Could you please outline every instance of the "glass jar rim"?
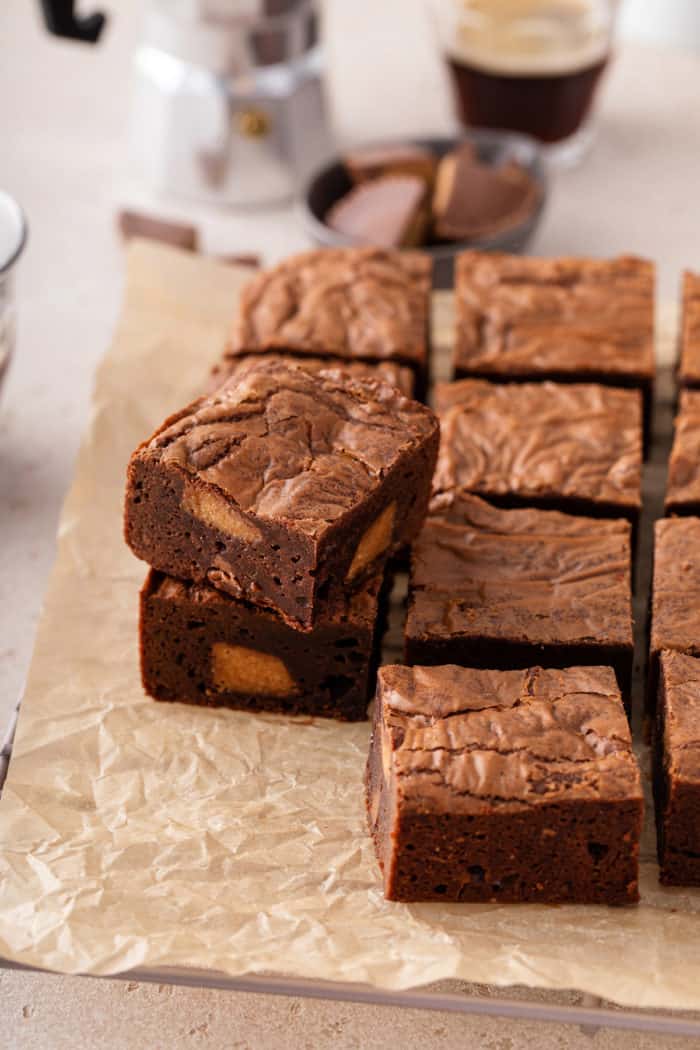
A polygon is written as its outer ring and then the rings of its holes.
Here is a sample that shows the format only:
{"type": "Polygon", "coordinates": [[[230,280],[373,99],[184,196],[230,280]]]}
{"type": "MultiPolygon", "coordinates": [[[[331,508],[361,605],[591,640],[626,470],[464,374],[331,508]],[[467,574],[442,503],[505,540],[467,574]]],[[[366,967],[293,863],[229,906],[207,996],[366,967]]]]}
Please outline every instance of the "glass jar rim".
{"type": "Polygon", "coordinates": [[[19,204],[8,194],[0,189],[0,275],[5,274],[15,264],[22,252],[26,243],[28,232],[26,218],[19,204]]]}

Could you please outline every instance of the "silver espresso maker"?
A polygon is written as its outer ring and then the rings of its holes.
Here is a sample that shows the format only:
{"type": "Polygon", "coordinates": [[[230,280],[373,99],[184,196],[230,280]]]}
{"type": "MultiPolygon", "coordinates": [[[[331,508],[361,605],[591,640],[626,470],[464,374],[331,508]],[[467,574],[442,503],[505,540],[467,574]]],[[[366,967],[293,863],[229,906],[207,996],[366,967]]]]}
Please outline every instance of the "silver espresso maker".
{"type": "MultiPolygon", "coordinates": [[[[318,8],[315,0],[150,0],[144,13],[142,37],[134,57],[131,151],[135,172],[152,190],[179,194],[229,206],[263,205],[290,198],[306,177],[331,151],[322,87],[318,8]]],[[[75,16],[73,0],[41,0],[48,27],[53,33],[95,43],[107,20],[101,12],[84,17],[75,16]]]]}

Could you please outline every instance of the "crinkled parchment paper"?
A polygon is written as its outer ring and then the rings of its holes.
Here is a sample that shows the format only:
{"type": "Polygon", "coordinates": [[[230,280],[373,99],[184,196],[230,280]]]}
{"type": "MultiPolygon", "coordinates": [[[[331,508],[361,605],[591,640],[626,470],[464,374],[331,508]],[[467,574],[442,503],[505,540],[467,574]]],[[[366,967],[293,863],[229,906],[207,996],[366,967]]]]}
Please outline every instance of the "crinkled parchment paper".
{"type": "Polygon", "coordinates": [[[658,888],[650,828],[646,831],[642,905],[635,908],[386,904],[365,826],[362,781],[369,728],[154,703],[141,691],[137,659],[137,593],[145,572],[122,543],[121,521],[125,463],[136,444],[195,392],[222,345],[242,278],[240,271],[142,242],[129,252],[126,302],[115,340],[98,373],[92,416],[61,520],[57,560],[50,581],[0,813],[0,954],[15,961],[62,971],[107,974],[139,966],[188,966],[242,974],[264,970],[302,977],[357,981],[397,989],[448,978],[502,985],[520,983],[547,988],[575,988],[637,1006],[700,1007],[700,919],[697,893],[658,888]]]}

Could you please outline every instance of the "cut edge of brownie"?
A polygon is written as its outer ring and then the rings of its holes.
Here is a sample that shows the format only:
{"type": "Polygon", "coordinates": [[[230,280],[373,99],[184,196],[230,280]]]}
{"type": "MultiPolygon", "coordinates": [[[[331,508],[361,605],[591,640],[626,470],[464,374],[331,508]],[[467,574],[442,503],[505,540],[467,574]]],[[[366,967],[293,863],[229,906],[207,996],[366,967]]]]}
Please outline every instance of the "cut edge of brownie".
{"type": "Polygon", "coordinates": [[[700,464],[697,453],[700,446],[700,391],[683,386],[680,392],[674,424],[673,442],[669,456],[664,503],[664,516],[698,516],[700,512],[700,464]],[[694,470],[694,476],[689,476],[689,467],[692,463],[694,470]],[[690,495],[693,484],[696,490],[694,495],[690,495]]]}
{"type": "Polygon", "coordinates": [[[685,270],[682,275],[681,294],[681,313],[678,337],[678,348],[677,379],[680,386],[685,389],[700,389],[700,332],[691,332],[689,309],[691,300],[700,300],[700,275],[690,270],[685,270]],[[691,345],[694,341],[698,345],[691,345]]]}
{"type": "Polygon", "coordinates": [[[700,516],[700,496],[697,501],[678,501],[671,500],[664,503],[664,517],[696,517],[700,516]]]}
{"type": "Polygon", "coordinates": [[[185,702],[193,705],[357,721],[366,719],[379,660],[381,639],[386,627],[386,614],[391,578],[373,577],[362,589],[328,606],[313,633],[294,631],[270,610],[257,608],[203,585],[178,580],[150,569],[140,592],[140,650],[142,683],[146,693],[160,702],[185,702]]]}
{"type": "Polygon", "coordinates": [[[278,351],[261,351],[257,353],[231,355],[224,353],[209,372],[207,384],[203,391],[204,396],[213,393],[232,377],[245,374],[245,370],[262,357],[311,371],[338,370],[347,374],[354,378],[370,378],[393,385],[401,394],[409,399],[421,400],[415,397],[415,371],[407,365],[388,360],[345,359],[333,356],[322,358],[317,355],[309,355],[278,351]]]}
{"type": "Polygon", "coordinates": [[[451,664],[479,669],[524,670],[536,664],[553,669],[565,669],[572,666],[610,666],[614,670],[626,712],[630,716],[634,649],[632,641],[627,645],[580,641],[563,644],[504,640],[486,637],[456,637],[449,639],[425,639],[407,634],[405,638],[404,659],[408,666],[436,666],[451,664]]]}
{"type": "MultiPolygon", "coordinates": [[[[369,366],[379,366],[385,364],[394,364],[397,368],[410,370],[413,381],[413,391],[411,395],[403,395],[426,405],[430,376],[431,356],[429,350],[425,366],[420,369],[410,358],[399,355],[389,357],[355,355],[345,359],[337,353],[329,353],[327,368],[343,370],[344,366],[358,364],[369,366]]],[[[290,358],[292,362],[323,356],[318,349],[306,351],[290,346],[277,345],[273,348],[256,348],[234,351],[229,348],[224,352],[222,360],[225,367],[234,366],[237,361],[242,361],[248,358],[285,357],[290,358]]],[[[425,329],[429,347],[431,324],[429,314],[425,329]]]]}
{"type": "Polygon", "coordinates": [[[671,778],[672,749],[669,745],[666,720],[669,701],[667,687],[668,665],[680,657],[681,661],[692,660],[700,673],[700,661],[697,656],[664,649],[658,656],[657,685],[657,698],[652,745],[653,789],[656,821],[657,852],[659,867],[659,881],[665,886],[700,886],[700,744],[695,743],[698,760],[698,776],[691,778],[680,775],[671,778]],[[680,843],[672,844],[672,839],[683,837],[682,849],[680,843]]]}
{"type": "Polygon", "coordinates": [[[648,738],[651,721],[655,715],[659,685],[660,656],[663,651],[674,652],[692,657],[700,658],[700,640],[684,643],[669,636],[667,631],[660,635],[658,602],[664,600],[659,596],[666,593],[666,589],[659,586],[658,576],[659,568],[658,550],[664,542],[664,534],[667,530],[676,528],[675,521],[681,529],[692,529],[694,520],[700,533],[700,519],[689,514],[678,516],[667,516],[656,520],[654,524],[654,538],[651,561],[651,578],[646,625],[647,670],[644,697],[644,713],[647,724],[645,734],[648,738]]]}
{"type": "Polygon", "coordinates": [[[624,502],[612,503],[608,501],[561,495],[521,495],[513,493],[504,494],[492,491],[485,487],[474,486],[462,490],[478,496],[493,505],[502,509],[526,509],[530,508],[548,511],[555,511],[575,516],[601,520],[624,519],[632,525],[632,548],[634,553],[636,535],[641,511],[641,504],[624,502]]]}

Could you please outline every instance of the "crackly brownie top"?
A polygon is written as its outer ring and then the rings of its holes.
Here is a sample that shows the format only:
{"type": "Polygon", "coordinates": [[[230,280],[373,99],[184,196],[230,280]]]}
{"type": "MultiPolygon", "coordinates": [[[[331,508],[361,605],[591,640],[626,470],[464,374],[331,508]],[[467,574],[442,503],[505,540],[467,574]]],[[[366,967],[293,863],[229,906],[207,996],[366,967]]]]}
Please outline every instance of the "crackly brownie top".
{"type": "Polygon", "coordinates": [[[311,536],[320,536],[330,524],[371,494],[404,453],[417,448],[437,430],[437,420],[428,408],[404,397],[395,388],[375,380],[355,380],[332,368],[313,374],[260,357],[243,378],[229,380],[215,393],[199,400],[168,420],[135,454],[137,458],[158,460],[219,489],[241,510],[264,519],[288,522],[311,536]]]}
{"type": "Polygon", "coordinates": [[[679,505],[695,502],[700,503],[700,391],[684,390],[680,396],[679,412],[675,422],[674,440],[669,460],[666,499],[667,506],[675,504],[679,505]]]}
{"type": "Polygon", "coordinates": [[[495,495],[516,494],[523,497],[562,496],[637,507],[641,506],[642,409],[640,392],[590,384],[559,384],[553,383],[493,384],[481,379],[438,384],[435,401],[441,425],[441,445],[434,483],[436,492],[455,488],[495,495]]]}
{"type": "Polygon", "coordinates": [[[267,350],[285,350],[300,354],[366,359],[395,359],[424,367],[427,355],[426,341],[431,283],[431,260],[423,253],[363,248],[312,251],[291,257],[254,277],[244,289],[229,346],[230,352],[237,354],[267,350]]]}
{"type": "MultiPolygon", "coordinates": [[[[272,361],[284,366],[295,367],[314,373],[330,368],[339,368],[354,378],[371,378],[380,379],[396,387],[407,397],[413,397],[415,383],[413,371],[409,368],[390,361],[373,362],[365,361],[350,361],[337,358],[304,356],[296,357],[290,355],[267,353],[265,357],[267,361],[272,361]]],[[[239,356],[226,354],[212,371],[206,392],[213,392],[230,376],[242,377],[260,358],[255,354],[239,356]]]]}
{"type": "Polygon", "coordinates": [[[630,525],[625,521],[592,519],[536,509],[502,510],[468,494],[453,492],[434,496],[426,522],[412,550],[408,636],[450,639],[457,636],[532,643],[632,644],[630,573],[630,525]]]}
{"type": "Polygon", "coordinates": [[[479,670],[447,665],[436,667],[385,666],[379,670],[378,692],[383,740],[402,805],[417,812],[460,813],[588,800],[642,800],[639,770],[632,749],[630,731],[612,669],[605,667],[572,667],[561,670],[533,669],[512,671],[479,670]]]}
{"type": "Polygon", "coordinates": [[[700,651],[700,517],[661,519],[655,523],[654,569],[653,578],[651,648],[655,651],[665,648],[700,651]]]}
{"type": "Polygon", "coordinates": [[[666,651],[661,654],[661,669],[663,678],[664,700],[664,747],[668,769],[670,776],[700,782],[700,685],[700,662],[697,658],[673,651],[666,651]]]}
{"type": "Polygon", "coordinates": [[[680,363],[679,373],[681,381],[694,384],[700,384],[700,275],[687,271],[683,274],[682,303],[682,317],[680,363]]]}
{"type": "MultiPolygon", "coordinates": [[[[224,612],[232,606],[246,604],[205,583],[182,580],[151,570],[144,584],[143,592],[148,599],[154,598],[180,605],[194,606],[203,611],[224,612]]],[[[379,595],[383,580],[383,573],[368,579],[352,592],[346,594],[339,591],[325,604],[316,626],[321,629],[331,625],[373,629],[376,618],[379,595]]],[[[277,629],[286,627],[276,613],[262,606],[249,609],[261,623],[274,623],[277,629]]],[[[300,642],[307,645],[310,635],[302,633],[300,642]]]]}
{"type": "Polygon", "coordinates": [[[653,328],[654,268],[651,262],[629,256],[606,260],[572,258],[544,259],[501,254],[468,252],[458,257],[456,272],[457,343],[455,360],[459,368],[503,374],[560,373],[603,374],[607,373],[652,378],[654,371],[653,328]]]}

